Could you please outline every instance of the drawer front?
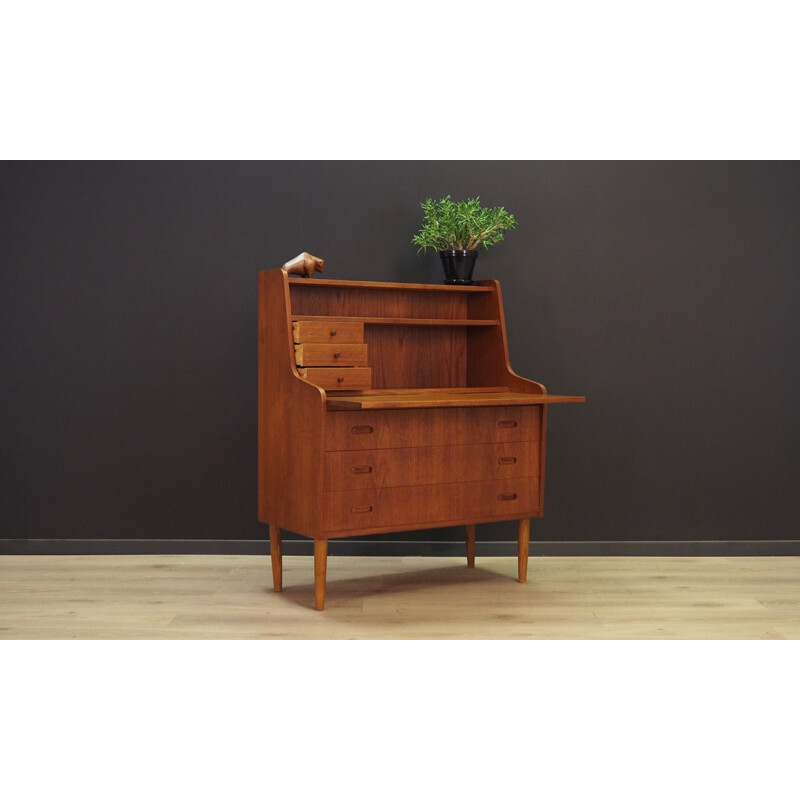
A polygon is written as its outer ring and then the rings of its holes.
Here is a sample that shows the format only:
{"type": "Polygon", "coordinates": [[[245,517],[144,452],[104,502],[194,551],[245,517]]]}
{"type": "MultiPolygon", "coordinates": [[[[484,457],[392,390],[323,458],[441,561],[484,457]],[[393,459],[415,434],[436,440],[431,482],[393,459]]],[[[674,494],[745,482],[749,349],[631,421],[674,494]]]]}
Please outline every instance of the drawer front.
{"type": "Polygon", "coordinates": [[[356,411],[331,411],[326,416],[326,449],[330,451],[357,450],[521,441],[540,441],[540,407],[522,406],[491,407],[356,411]]]}
{"type": "Polygon", "coordinates": [[[293,335],[295,343],[364,343],[364,322],[340,321],[333,321],[301,320],[293,323],[293,335]]]}
{"type": "Polygon", "coordinates": [[[321,368],[299,368],[298,373],[301,377],[326,390],[358,390],[371,388],[371,368],[367,367],[337,368],[321,368]]]}
{"type": "Polygon", "coordinates": [[[390,487],[539,477],[539,442],[508,442],[502,443],[368,450],[330,451],[325,454],[325,470],[324,483],[325,491],[339,491],[390,487]]]}
{"type": "Polygon", "coordinates": [[[367,344],[307,344],[295,345],[296,365],[301,366],[328,366],[332,367],[349,366],[367,366],[367,344]]]}
{"type": "Polygon", "coordinates": [[[525,479],[369,489],[324,493],[325,510],[323,521],[325,532],[346,531],[404,525],[437,524],[451,521],[509,516],[523,518],[538,514],[538,479],[525,479]]]}

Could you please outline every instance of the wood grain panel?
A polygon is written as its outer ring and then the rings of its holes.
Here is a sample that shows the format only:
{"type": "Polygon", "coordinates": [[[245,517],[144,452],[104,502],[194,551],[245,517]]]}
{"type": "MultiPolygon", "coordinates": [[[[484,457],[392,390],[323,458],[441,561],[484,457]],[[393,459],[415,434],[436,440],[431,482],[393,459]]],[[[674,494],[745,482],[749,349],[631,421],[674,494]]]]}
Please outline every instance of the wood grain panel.
{"type": "Polygon", "coordinates": [[[335,451],[326,453],[324,491],[337,491],[415,485],[479,481],[516,478],[538,478],[539,456],[538,442],[505,442],[507,443],[368,450],[335,451]]]}
{"type": "Polygon", "coordinates": [[[377,411],[340,411],[327,413],[326,450],[357,450],[502,442],[539,440],[541,408],[534,406],[498,407],[393,410],[377,411]]]}
{"type": "Polygon", "coordinates": [[[456,327],[400,327],[366,326],[364,334],[365,341],[369,349],[368,360],[373,372],[373,388],[407,388],[462,387],[466,386],[467,329],[456,327]]]}
{"type": "Polygon", "coordinates": [[[474,517],[487,518],[515,515],[519,518],[536,515],[538,511],[538,487],[535,481],[528,479],[396,487],[324,493],[323,528],[327,531],[355,531],[400,524],[434,524],[474,517]]]}

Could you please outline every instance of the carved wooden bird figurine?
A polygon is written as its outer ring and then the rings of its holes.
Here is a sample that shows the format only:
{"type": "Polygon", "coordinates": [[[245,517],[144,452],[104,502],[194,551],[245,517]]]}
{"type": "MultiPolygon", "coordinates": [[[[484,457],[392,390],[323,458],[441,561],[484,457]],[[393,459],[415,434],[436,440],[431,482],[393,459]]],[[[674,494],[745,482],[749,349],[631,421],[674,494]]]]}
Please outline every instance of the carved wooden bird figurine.
{"type": "Polygon", "coordinates": [[[297,256],[284,264],[281,269],[288,274],[296,274],[308,278],[312,277],[315,272],[324,272],[324,260],[306,252],[302,252],[297,256]]]}

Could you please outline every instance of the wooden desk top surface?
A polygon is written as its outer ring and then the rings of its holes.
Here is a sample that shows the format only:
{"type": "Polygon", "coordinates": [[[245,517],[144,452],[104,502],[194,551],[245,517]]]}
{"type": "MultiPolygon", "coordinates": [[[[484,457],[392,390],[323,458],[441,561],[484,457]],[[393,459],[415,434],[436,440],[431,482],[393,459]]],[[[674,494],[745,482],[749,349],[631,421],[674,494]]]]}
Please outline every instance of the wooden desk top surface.
{"type": "Polygon", "coordinates": [[[541,405],[561,403],[585,403],[585,396],[571,396],[512,392],[503,386],[484,389],[430,389],[373,391],[336,395],[328,395],[327,407],[329,411],[346,410],[428,408],[490,406],[541,405]]]}

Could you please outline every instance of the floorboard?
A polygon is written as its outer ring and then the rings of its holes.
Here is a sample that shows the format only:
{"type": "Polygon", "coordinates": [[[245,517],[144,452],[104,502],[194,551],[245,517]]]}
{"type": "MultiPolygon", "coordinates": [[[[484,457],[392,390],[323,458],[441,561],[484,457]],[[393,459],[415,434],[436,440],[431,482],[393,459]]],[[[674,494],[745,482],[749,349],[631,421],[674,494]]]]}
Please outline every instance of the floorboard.
{"type": "Polygon", "coordinates": [[[551,557],[531,559],[527,584],[516,582],[516,558],[476,558],[476,569],[467,569],[464,558],[330,556],[325,612],[313,611],[313,559],[306,556],[284,556],[283,593],[272,592],[269,557],[246,555],[128,555],[124,556],[0,556],[0,639],[799,639],[800,632],[800,557],[741,557],[733,558],[551,557]]]}

